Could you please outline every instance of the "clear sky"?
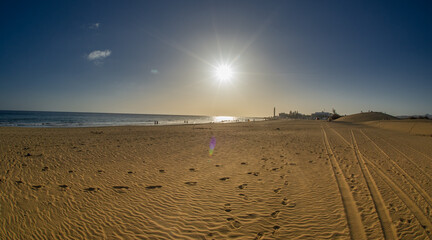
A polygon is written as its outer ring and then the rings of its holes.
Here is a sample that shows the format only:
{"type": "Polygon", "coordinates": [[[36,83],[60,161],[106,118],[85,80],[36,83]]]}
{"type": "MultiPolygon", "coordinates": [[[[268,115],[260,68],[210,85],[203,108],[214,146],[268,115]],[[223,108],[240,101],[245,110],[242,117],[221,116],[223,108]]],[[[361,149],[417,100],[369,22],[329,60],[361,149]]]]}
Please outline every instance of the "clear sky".
{"type": "Polygon", "coordinates": [[[432,1],[251,1],[178,1],[6,1],[2,0],[0,6],[0,110],[32,110],[213,115],[256,116],[272,116],[274,106],[280,112],[295,110],[307,114],[317,111],[336,109],[341,115],[371,110],[380,111],[395,115],[432,113],[432,1]],[[233,76],[225,82],[216,77],[215,69],[220,65],[229,66],[233,76]]]}

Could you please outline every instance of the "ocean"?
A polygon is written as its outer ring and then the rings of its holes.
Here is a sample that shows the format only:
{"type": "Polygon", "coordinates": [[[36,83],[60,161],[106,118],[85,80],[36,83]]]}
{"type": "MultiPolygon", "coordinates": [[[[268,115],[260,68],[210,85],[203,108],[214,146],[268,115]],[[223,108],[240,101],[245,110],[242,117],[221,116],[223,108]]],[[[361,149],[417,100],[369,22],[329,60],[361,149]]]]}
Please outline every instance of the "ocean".
{"type": "Polygon", "coordinates": [[[191,124],[235,122],[256,121],[264,120],[264,118],[256,117],[243,117],[221,116],[200,116],[178,115],[139,114],[100,113],[66,112],[31,111],[10,111],[0,110],[0,126],[29,127],[89,127],[112,126],[132,126],[155,125],[169,125],[191,124]]]}

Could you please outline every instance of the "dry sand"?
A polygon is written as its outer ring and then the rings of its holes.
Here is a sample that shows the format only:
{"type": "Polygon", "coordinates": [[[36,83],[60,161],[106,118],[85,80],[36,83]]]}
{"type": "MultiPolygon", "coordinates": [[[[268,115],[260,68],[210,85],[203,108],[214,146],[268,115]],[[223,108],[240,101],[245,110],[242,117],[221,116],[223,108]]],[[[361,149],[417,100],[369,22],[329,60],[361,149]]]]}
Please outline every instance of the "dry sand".
{"type": "Polygon", "coordinates": [[[432,138],[358,124],[315,121],[278,121],[262,122],[173,126],[84,128],[62,129],[0,128],[0,239],[271,239],[423,239],[432,238],[432,138]],[[212,157],[208,153],[211,136],[216,137],[216,147],[212,157]]]}
{"type": "Polygon", "coordinates": [[[369,121],[388,120],[399,120],[399,119],[393,116],[380,112],[366,112],[364,113],[360,113],[344,116],[337,119],[334,121],[347,122],[364,122],[369,121]]]}

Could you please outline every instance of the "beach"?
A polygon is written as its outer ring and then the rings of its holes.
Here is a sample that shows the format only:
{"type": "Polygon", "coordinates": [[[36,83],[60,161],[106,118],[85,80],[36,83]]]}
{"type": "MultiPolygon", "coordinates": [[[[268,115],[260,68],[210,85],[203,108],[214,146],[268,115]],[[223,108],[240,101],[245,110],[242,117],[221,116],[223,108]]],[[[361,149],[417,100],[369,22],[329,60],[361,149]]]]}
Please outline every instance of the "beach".
{"type": "Polygon", "coordinates": [[[166,126],[135,126],[84,128],[32,128],[0,127],[0,239],[397,239],[432,239],[432,138],[429,132],[431,123],[413,124],[415,131],[407,131],[407,121],[393,122],[385,128],[375,122],[368,124],[306,120],[274,120],[258,122],[230,123],[166,126]],[[212,140],[215,145],[211,155],[209,149],[212,140]]]}

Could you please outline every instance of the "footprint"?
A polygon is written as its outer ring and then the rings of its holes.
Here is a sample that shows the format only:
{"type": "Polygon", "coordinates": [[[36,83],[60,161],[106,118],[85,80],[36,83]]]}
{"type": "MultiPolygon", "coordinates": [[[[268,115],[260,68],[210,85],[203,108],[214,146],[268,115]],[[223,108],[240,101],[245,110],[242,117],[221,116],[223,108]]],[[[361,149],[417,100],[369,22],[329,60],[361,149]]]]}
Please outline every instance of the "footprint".
{"type": "Polygon", "coordinates": [[[190,168],[189,171],[194,172],[197,170],[194,168],[190,168]]]}
{"type": "Polygon", "coordinates": [[[104,173],[104,171],[103,170],[99,170],[96,172],[100,173],[104,173]]]}
{"type": "Polygon", "coordinates": [[[93,192],[99,190],[99,188],[98,188],[88,187],[90,188],[85,188],[84,191],[87,192],[93,192]]]}
{"type": "Polygon", "coordinates": [[[225,181],[231,178],[228,177],[223,177],[218,180],[225,181]]]}
{"type": "Polygon", "coordinates": [[[254,213],[251,213],[247,214],[243,216],[239,216],[239,218],[246,219],[255,219],[259,216],[258,215],[254,213]]]}
{"type": "Polygon", "coordinates": [[[41,188],[43,186],[39,185],[34,185],[33,184],[32,189],[37,190],[41,188]]]}
{"type": "Polygon", "coordinates": [[[42,170],[43,171],[47,171],[48,169],[49,168],[45,166],[42,170]]]}
{"type": "Polygon", "coordinates": [[[239,196],[242,196],[244,200],[248,200],[249,199],[248,196],[244,195],[246,194],[240,193],[239,196]]]}
{"type": "Polygon", "coordinates": [[[146,186],[146,189],[153,189],[160,188],[163,186],[159,185],[153,185],[151,186],[146,186]]]}
{"type": "Polygon", "coordinates": [[[230,209],[231,204],[228,203],[224,205],[224,211],[229,212],[233,211],[230,209]]]}
{"type": "Polygon", "coordinates": [[[246,162],[242,162],[241,165],[247,165],[247,163],[246,162]]]}
{"type": "Polygon", "coordinates": [[[239,185],[238,187],[239,189],[243,189],[248,185],[246,184],[241,184],[243,185],[239,185]]]}
{"type": "Polygon", "coordinates": [[[118,193],[126,193],[125,189],[126,190],[130,188],[127,186],[113,186],[114,191],[118,193]]]}
{"type": "Polygon", "coordinates": [[[237,229],[241,227],[241,223],[233,218],[231,217],[229,218],[227,218],[227,220],[229,223],[231,227],[232,228],[237,229]]]}
{"type": "Polygon", "coordinates": [[[214,166],[219,167],[222,165],[217,164],[214,166]]]}
{"type": "Polygon", "coordinates": [[[24,183],[20,180],[14,182],[17,184],[19,184],[17,185],[24,183]]]}
{"type": "Polygon", "coordinates": [[[288,204],[287,207],[292,208],[296,207],[296,203],[294,202],[292,202],[288,204]]]}
{"type": "Polygon", "coordinates": [[[278,231],[280,228],[280,226],[276,225],[274,227],[273,225],[273,230],[274,230],[272,234],[273,235],[275,235],[278,231]]]}
{"type": "Polygon", "coordinates": [[[69,187],[66,185],[59,185],[60,188],[65,189],[69,187]]]}
{"type": "Polygon", "coordinates": [[[67,171],[70,173],[71,173],[75,172],[72,170],[67,171]]]}
{"type": "Polygon", "coordinates": [[[261,173],[257,172],[248,172],[248,174],[252,175],[257,176],[261,173]]]}
{"type": "Polygon", "coordinates": [[[196,182],[186,182],[184,183],[190,186],[194,186],[198,183],[196,182]]]}
{"type": "Polygon", "coordinates": [[[271,212],[271,217],[276,218],[279,216],[280,212],[281,211],[278,210],[274,211],[272,214],[271,212]]]}
{"type": "Polygon", "coordinates": [[[132,171],[128,171],[128,174],[132,174],[134,172],[132,171]]]}
{"type": "Polygon", "coordinates": [[[294,208],[296,205],[296,203],[287,199],[288,198],[284,198],[282,202],[283,205],[285,205],[290,208],[294,208]]]}
{"type": "Polygon", "coordinates": [[[258,232],[255,238],[253,239],[255,240],[259,240],[263,238],[264,234],[264,232],[258,232]]]}
{"type": "Polygon", "coordinates": [[[277,188],[273,190],[275,193],[279,193],[281,190],[281,188],[277,188]]]}
{"type": "Polygon", "coordinates": [[[158,171],[161,173],[165,173],[165,170],[162,169],[158,171]]]}

